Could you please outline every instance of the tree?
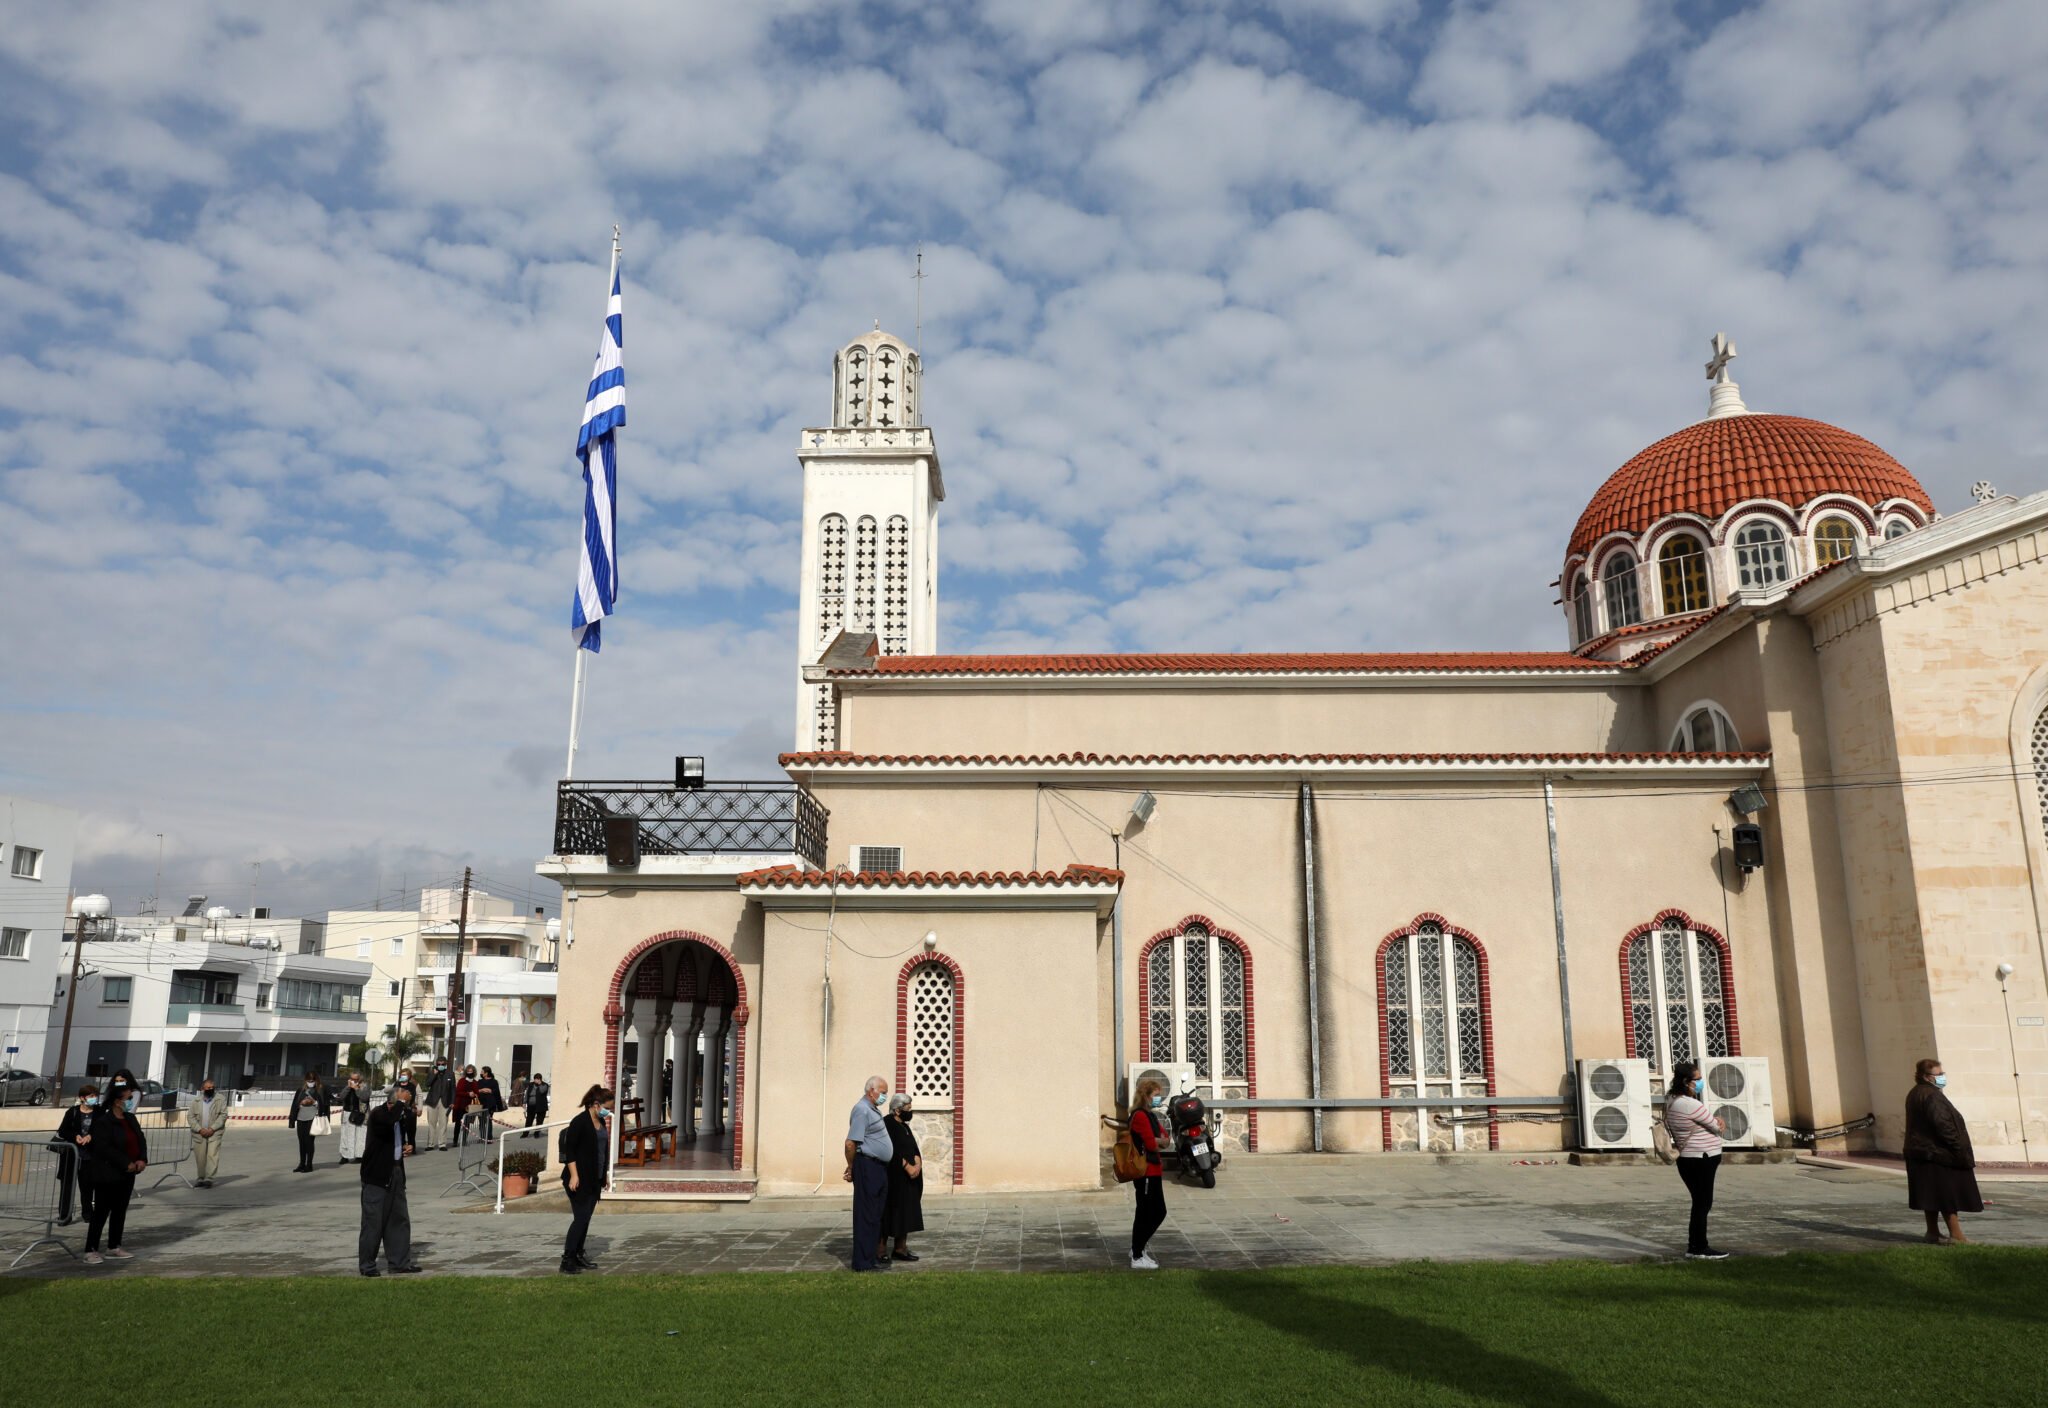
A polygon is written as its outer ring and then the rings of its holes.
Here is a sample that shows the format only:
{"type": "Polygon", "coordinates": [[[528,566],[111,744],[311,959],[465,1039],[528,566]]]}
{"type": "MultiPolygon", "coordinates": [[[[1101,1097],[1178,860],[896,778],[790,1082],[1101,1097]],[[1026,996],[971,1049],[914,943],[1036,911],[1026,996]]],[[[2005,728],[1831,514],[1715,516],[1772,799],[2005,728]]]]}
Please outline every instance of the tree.
{"type": "Polygon", "coordinates": [[[389,1065],[391,1081],[395,1081],[400,1070],[408,1057],[428,1051],[429,1041],[419,1033],[411,1031],[401,1032],[393,1025],[387,1025],[383,1033],[384,1061],[389,1065]]]}

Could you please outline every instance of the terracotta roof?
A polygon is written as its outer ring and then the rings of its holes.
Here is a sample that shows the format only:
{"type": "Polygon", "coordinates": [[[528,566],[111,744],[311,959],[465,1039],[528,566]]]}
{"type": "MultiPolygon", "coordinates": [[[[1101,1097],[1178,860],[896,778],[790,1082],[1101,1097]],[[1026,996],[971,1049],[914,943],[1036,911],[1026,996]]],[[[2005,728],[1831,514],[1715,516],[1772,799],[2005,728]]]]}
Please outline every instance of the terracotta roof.
{"type": "Polygon", "coordinates": [[[1305,754],[1189,754],[1105,755],[1090,753],[1041,755],[881,755],[846,752],[781,753],[778,760],[786,769],[844,766],[997,766],[1042,767],[1095,766],[1109,767],[1215,763],[1261,765],[1496,763],[1608,763],[1767,762],[1768,752],[1716,754],[1663,752],[1305,754]]]}
{"type": "MultiPolygon", "coordinates": [[[[1075,863],[1060,871],[1004,872],[974,871],[862,872],[835,876],[840,886],[919,888],[942,886],[1010,887],[1028,885],[1118,884],[1124,878],[1121,870],[1075,863]]],[[[781,866],[741,874],[736,881],[741,888],[826,888],[835,882],[834,873],[781,866]]]]}
{"type": "Polygon", "coordinates": [[[1282,653],[966,655],[912,655],[880,657],[873,670],[832,670],[833,675],[1065,675],[1120,674],[1455,672],[1612,670],[1612,662],[1591,661],[1560,650],[1525,652],[1282,653]]]}
{"type": "Polygon", "coordinates": [[[1585,551],[1606,534],[1617,531],[1640,533],[1668,514],[1692,511],[1712,520],[1746,499],[1774,499],[1797,508],[1829,492],[1845,494],[1872,506],[1890,499],[1906,499],[1931,516],[1934,504],[1914,476],[1882,449],[1861,437],[1822,422],[1784,415],[1747,414],[1702,421],[1652,444],[1615,472],[1592,498],[1572,534],[1566,557],[1585,551]]]}

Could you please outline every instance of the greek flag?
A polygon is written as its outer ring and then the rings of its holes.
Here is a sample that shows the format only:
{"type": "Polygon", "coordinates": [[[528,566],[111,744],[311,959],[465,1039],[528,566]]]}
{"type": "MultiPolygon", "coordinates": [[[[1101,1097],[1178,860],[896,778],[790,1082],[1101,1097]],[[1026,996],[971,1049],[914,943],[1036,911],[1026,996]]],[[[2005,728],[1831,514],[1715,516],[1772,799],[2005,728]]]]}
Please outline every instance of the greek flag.
{"type": "Polygon", "coordinates": [[[577,448],[586,487],[583,548],[572,615],[572,632],[577,644],[595,653],[601,649],[601,621],[614,611],[617,593],[616,522],[616,429],[625,423],[621,283],[615,246],[607,316],[587,396],[577,448]]]}

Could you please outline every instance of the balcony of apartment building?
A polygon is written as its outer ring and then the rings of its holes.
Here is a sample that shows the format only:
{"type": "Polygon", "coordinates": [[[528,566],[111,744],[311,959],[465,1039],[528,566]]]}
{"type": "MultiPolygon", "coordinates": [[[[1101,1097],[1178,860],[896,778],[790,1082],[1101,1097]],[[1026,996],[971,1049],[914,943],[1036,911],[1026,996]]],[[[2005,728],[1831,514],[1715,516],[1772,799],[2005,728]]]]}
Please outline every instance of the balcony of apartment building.
{"type": "Polygon", "coordinates": [[[233,972],[199,969],[173,969],[165,1021],[166,1027],[185,1029],[185,1040],[206,1040],[215,1037],[235,1037],[247,1032],[247,1006],[240,999],[240,975],[233,972]]]}
{"type": "Polygon", "coordinates": [[[678,758],[676,781],[566,781],[559,782],[552,854],[542,873],[568,870],[572,858],[601,858],[607,870],[637,870],[646,875],[722,872],[737,862],[742,868],[792,862],[818,869],[825,865],[828,810],[802,785],[778,782],[703,782],[702,760],[678,758]]]}

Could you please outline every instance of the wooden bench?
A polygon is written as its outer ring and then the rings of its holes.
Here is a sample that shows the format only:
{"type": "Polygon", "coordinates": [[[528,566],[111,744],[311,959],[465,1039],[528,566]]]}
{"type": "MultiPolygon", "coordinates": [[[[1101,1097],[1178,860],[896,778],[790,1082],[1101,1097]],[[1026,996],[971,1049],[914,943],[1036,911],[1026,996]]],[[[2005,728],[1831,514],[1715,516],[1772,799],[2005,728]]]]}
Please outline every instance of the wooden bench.
{"type": "Polygon", "coordinates": [[[645,1123],[645,1105],[642,1099],[636,1097],[623,1100],[619,1105],[621,1124],[618,1163],[639,1168],[649,1160],[648,1145],[653,1145],[652,1158],[657,1159],[676,1153],[677,1129],[674,1124],[645,1123]]]}

